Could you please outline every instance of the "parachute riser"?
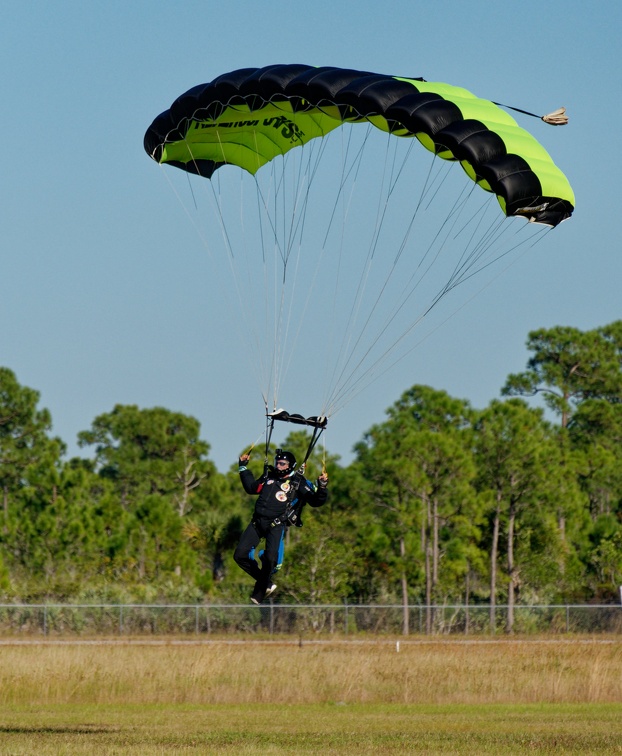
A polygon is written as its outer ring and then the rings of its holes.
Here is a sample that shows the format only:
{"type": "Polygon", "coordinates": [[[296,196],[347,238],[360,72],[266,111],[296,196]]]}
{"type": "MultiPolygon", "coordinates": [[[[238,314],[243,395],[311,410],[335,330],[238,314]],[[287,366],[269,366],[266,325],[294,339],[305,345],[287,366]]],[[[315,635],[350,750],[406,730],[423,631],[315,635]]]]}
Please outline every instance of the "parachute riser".
{"type": "Polygon", "coordinates": [[[320,428],[315,427],[310,441],[303,461],[301,465],[301,472],[303,472],[306,467],[306,463],[309,458],[319,439],[325,428],[325,426],[320,428]]]}
{"type": "Polygon", "coordinates": [[[269,450],[272,434],[274,427],[274,418],[271,418],[268,412],[266,410],[266,435],[265,450],[264,469],[266,473],[269,466],[269,450]]]}

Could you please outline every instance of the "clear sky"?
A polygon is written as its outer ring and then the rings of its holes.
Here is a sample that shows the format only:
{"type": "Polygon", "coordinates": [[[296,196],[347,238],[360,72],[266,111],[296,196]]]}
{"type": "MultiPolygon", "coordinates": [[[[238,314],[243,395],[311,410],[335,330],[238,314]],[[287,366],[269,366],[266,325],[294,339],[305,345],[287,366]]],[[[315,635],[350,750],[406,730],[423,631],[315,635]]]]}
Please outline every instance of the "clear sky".
{"type": "MultiPolygon", "coordinates": [[[[2,72],[2,155],[0,178],[0,242],[2,273],[0,364],[13,370],[22,384],[37,389],[71,455],[77,454],[76,435],[117,403],[164,407],[197,417],[217,466],[223,470],[261,433],[264,424],[262,399],[243,362],[235,317],[210,290],[209,262],[156,164],[145,155],[141,140],[151,120],[185,90],[235,68],[294,62],[348,67],[460,84],[481,96],[543,114],[564,104],[571,120],[566,128],[552,128],[531,119],[520,124],[534,132],[572,183],[578,201],[574,216],[513,265],[390,373],[349,404],[329,423],[326,448],[348,462],[353,444],[411,384],[425,383],[482,407],[498,395],[507,375],[525,368],[525,340],[530,329],[567,325],[589,330],[622,317],[620,204],[615,188],[622,166],[620,146],[622,3],[617,0],[554,0],[513,3],[456,0],[373,2],[365,0],[318,0],[308,4],[252,1],[86,0],[1,0],[0,61],[2,72]]],[[[306,335],[310,359],[322,356],[322,333],[306,335]]],[[[288,411],[316,414],[305,402],[306,388],[301,380],[299,404],[288,411]]]]}

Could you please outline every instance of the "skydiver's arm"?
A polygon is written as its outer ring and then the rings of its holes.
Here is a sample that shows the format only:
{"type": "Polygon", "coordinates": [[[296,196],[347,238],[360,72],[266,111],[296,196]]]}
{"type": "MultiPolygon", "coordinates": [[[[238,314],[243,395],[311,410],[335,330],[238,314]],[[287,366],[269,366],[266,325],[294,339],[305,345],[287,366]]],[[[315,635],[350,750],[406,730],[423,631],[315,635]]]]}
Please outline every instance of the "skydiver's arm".
{"type": "Polygon", "coordinates": [[[254,476],[251,470],[250,470],[245,466],[249,459],[249,455],[244,454],[239,459],[239,469],[240,479],[245,492],[251,495],[258,493],[261,481],[262,480],[257,481],[254,476]]]}
{"type": "Polygon", "coordinates": [[[318,478],[316,487],[309,484],[305,487],[305,500],[311,507],[319,507],[324,505],[328,499],[328,491],[327,487],[328,479],[328,475],[324,471],[318,478]]]}

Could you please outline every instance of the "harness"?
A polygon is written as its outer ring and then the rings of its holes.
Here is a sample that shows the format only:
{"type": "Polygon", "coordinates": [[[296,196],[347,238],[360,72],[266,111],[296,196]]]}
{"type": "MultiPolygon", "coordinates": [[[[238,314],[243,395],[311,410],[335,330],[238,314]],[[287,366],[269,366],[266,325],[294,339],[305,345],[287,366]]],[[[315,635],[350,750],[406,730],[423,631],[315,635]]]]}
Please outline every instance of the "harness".
{"type": "Polygon", "coordinates": [[[275,527],[281,525],[289,526],[294,525],[298,527],[302,527],[302,522],[300,518],[300,512],[296,511],[296,504],[298,500],[296,496],[301,482],[301,476],[295,473],[293,479],[291,480],[289,489],[287,492],[286,508],[284,514],[276,518],[270,523],[270,527],[275,527]]]}

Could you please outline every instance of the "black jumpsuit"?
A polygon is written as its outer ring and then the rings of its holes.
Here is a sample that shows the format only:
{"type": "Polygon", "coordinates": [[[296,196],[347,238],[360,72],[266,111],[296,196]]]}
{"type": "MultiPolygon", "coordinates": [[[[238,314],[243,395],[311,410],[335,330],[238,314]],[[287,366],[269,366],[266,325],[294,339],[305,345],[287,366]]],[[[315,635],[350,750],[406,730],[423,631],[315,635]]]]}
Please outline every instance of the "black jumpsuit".
{"type": "Polygon", "coordinates": [[[316,486],[297,472],[279,479],[271,467],[257,481],[248,467],[240,466],[240,478],[245,491],[251,495],[259,494],[255,504],[255,508],[252,520],[242,535],[234,554],[235,562],[257,582],[256,591],[263,594],[271,584],[273,572],[281,566],[283,554],[284,539],[289,523],[272,524],[278,519],[282,518],[290,505],[294,506],[298,517],[303,506],[307,504],[313,507],[322,506],[328,499],[327,487],[316,486]],[[255,551],[262,537],[265,541],[265,548],[260,558],[262,565],[261,569],[255,558],[255,551]]]}

